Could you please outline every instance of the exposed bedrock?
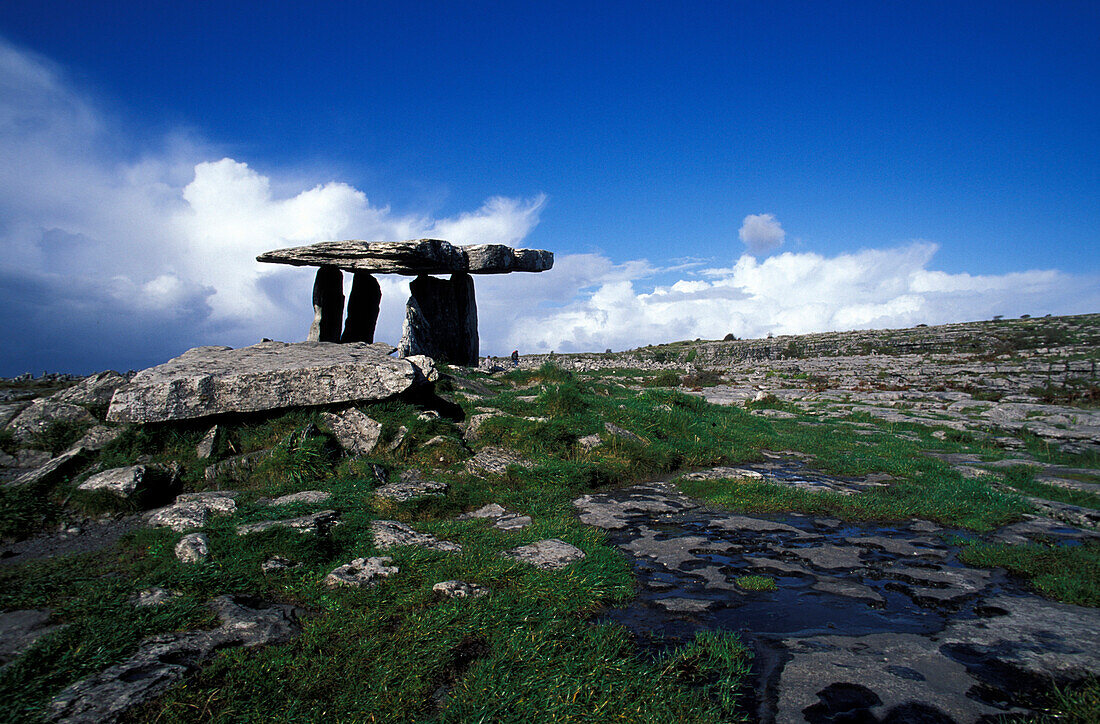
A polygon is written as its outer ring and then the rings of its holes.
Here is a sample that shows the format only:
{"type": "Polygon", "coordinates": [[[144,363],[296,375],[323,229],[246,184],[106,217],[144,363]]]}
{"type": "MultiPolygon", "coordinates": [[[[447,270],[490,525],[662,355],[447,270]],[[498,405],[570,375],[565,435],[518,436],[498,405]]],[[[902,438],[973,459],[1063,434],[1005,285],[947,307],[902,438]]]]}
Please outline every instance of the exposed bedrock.
{"type": "Polygon", "coordinates": [[[410,284],[411,295],[406,307],[406,317],[399,349],[400,356],[426,355],[434,359],[461,365],[477,365],[479,350],[476,306],[473,281],[469,274],[452,274],[449,280],[421,275],[410,284]]]}
{"type": "Polygon", "coordinates": [[[344,343],[353,342],[373,342],[380,307],[381,291],[378,281],[368,272],[354,272],[352,287],[347,302],[347,315],[340,341],[344,343]]]}
{"type": "Polygon", "coordinates": [[[313,298],[314,318],[307,341],[340,342],[344,302],[342,274],[338,267],[325,265],[320,267],[317,272],[313,289],[313,298]]]}

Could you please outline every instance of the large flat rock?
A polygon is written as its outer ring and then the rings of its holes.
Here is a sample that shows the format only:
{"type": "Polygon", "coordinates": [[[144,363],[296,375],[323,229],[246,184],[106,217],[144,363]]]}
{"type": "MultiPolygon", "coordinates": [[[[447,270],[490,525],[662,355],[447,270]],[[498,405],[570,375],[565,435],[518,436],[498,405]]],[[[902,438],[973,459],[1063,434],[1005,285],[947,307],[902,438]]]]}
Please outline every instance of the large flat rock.
{"type": "Polygon", "coordinates": [[[458,273],[487,274],[546,271],[553,266],[553,253],[545,250],[517,249],[498,244],[459,246],[437,239],[420,239],[400,242],[374,242],[355,240],[320,242],[304,246],[269,251],[257,257],[257,261],[302,266],[333,266],[348,271],[391,273],[407,275],[458,273]]]}
{"type": "Polygon", "coordinates": [[[114,394],[107,417],[111,421],[143,423],[206,417],[225,413],[255,412],[295,407],[378,400],[392,397],[426,381],[435,372],[429,358],[418,358],[416,362],[388,357],[389,346],[352,343],[305,342],[301,343],[264,342],[237,350],[227,347],[197,347],[161,365],[142,371],[114,394]]]}

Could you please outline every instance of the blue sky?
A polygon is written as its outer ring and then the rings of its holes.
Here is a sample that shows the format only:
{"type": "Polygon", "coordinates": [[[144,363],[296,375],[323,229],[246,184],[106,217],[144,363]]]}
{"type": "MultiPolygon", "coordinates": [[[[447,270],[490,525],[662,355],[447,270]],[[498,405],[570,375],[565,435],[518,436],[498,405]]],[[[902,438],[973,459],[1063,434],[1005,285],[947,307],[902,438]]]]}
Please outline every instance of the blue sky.
{"type": "MultiPolygon", "coordinates": [[[[17,312],[1,323],[0,373],[151,365],[196,344],[247,344],[263,336],[299,339],[308,325],[308,272],[257,268],[255,251],[319,239],[434,234],[462,243],[492,241],[552,249],[560,262],[550,274],[478,281],[484,352],[619,348],[684,338],[899,326],[1008,315],[1100,311],[1100,4],[1090,3],[315,3],[71,3],[35,1],[0,4],[0,155],[0,293],[17,312]]],[[[399,336],[403,289],[390,279],[379,335],[399,336]]]]}

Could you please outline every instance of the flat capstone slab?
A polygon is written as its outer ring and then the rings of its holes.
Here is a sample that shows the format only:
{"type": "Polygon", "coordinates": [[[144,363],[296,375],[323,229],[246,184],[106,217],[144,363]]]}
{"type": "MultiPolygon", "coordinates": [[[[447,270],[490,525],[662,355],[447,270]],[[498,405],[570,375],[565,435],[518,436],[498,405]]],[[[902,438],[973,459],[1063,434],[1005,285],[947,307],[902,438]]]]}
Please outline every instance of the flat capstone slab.
{"type": "Polygon", "coordinates": [[[434,239],[420,239],[400,242],[374,242],[359,240],[330,241],[266,252],[257,257],[257,261],[298,266],[330,266],[353,272],[395,273],[410,276],[453,273],[494,274],[517,272],[539,272],[549,270],[553,265],[553,253],[545,250],[517,249],[498,244],[455,246],[444,240],[434,239]]]}
{"type": "Polygon", "coordinates": [[[418,357],[415,362],[388,356],[393,348],[385,344],[312,342],[288,343],[270,341],[238,349],[221,346],[197,347],[163,364],[142,371],[114,394],[107,416],[110,421],[142,423],[198,418],[228,413],[243,413],[386,399],[427,381],[435,372],[430,360],[418,357]]]}

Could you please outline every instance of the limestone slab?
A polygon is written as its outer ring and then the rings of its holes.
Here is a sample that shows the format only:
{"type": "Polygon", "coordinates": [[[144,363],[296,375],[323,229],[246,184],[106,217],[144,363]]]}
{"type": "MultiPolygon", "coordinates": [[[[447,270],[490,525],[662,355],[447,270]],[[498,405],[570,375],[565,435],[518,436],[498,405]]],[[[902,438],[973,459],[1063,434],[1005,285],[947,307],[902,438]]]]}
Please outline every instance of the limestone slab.
{"type": "Polygon", "coordinates": [[[435,370],[422,358],[414,362],[389,357],[376,346],[363,343],[342,344],[321,342],[288,343],[263,342],[246,348],[197,347],[164,364],[140,372],[114,395],[108,414],[108,420],[141,423],[198,418],[228,413],[243,413],[385,399],[401,393],[427,380],[435,370]]]}
{"type": "Polygon", "coordinates": [[[396,273],[409,276],[463,272],[475,274],[494,274],[514,272],[539,272],[549,270],[553,264],[553,252],[530,249],[516,249],[503,245],[485,245],[457,246],[438,238],[393,242],[375,242],[360,240],[329,241],[265,252],[257,257],[257,261],[298,266],[333,266],[346,271],[361,272],[396,273]]]}

